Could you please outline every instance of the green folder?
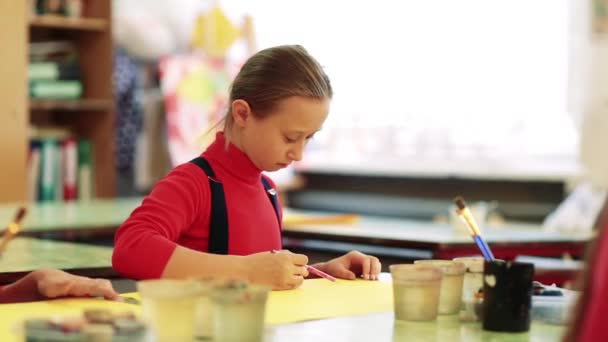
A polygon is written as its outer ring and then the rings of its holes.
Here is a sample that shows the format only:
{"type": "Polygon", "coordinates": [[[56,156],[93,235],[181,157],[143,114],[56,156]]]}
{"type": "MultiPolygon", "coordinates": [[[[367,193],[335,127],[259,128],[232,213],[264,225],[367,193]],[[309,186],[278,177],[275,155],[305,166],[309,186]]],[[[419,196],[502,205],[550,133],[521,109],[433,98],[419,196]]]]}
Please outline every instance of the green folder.
{"type": "Polygon", "coordinates": [[[94,182],[92,160],[92,143],[88,140],[80,140],[78,143],[78,177],[77,175],[78,200],[88,200],[94,197],[94,182]]]}
{"type": "Polygon", "coordinates": [[[39,182],[40,186],[39,196],[40,201],[52,201],[56,200],[58,185],[58,180],[59,178],[57,174],[59,159],[58,161],[59,151],[58,143],[56,139],[49,138],[41,139],[41,149],[40,172],[40,178],[39,182]]]}

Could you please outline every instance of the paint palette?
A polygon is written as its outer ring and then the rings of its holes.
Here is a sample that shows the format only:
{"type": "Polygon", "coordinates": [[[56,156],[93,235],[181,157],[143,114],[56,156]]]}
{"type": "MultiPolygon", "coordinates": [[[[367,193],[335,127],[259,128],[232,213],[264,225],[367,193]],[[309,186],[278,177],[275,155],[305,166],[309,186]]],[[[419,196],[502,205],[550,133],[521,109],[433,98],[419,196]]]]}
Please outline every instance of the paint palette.
{"type": "Polygon", "coordinates": [[[114,313],[108,310],[100,309],[92,309],[88,310],[84,310],[82,316],[73,316],[65,317],[59,316],[50,318],[26,320],[23,324],[24,332],[26,341],[72,341],[76,342],[93,341],[138,342],[149,341],[149,334],[147,327],[130,312],[114,313]]]}
{"type": "Polygon", "coordinates": [[[561,295],[534,295],[532,298],[531,319],[549,324],[558,325],[568,324],[569,314],[573,311],[572,309],[578,297],[578,293],[575,291],[560,289],[561,295]]]}

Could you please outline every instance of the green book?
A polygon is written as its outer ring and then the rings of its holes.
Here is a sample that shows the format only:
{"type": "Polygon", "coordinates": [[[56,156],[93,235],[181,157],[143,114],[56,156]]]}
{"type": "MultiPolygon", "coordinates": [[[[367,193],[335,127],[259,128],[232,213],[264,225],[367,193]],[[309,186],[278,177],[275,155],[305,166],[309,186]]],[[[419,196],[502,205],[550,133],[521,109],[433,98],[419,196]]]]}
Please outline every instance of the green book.
{"type": "Polygon", "coordinates": [[[28,80],[54,80],[59,79],[59,68],[56,62],[31,62],[28,67],[28,80]]]}
{"type": "Polygon", "coordinates": [[[93,167],[92,166],[92,145],[90,141],[86,140],[80,140],[78,143],[78,169],[77,180],[78,200],[90,200],[94,195],[93,167]]]}
{"type": "Polygon", "coordinates": [[[80,81],[70,80],[39,80],[30,82],[30,96],[33,98],[56,99],[77,99],[81,97],[83,92],[82,84],[80,81]]]}
{"type": "Polygon", "coordinates": [[[57,140],[53,139],[41,139],[41,146],[40,171],[40,177],[39,184],[40,188],[39,192],[39,196],[40,201],[52,201],[56,200],[58,187],[58,177],[57,173],[58,169],[58,158],[59,152],[57,140]]]}
{"type": "Polygon", "coordinates": [[[29,81],[52,80],[81,80],[79,65],[76,61],[59,62],[55,61],[34,61],[29,63],[28,70],[28,77],[29,81]]]}

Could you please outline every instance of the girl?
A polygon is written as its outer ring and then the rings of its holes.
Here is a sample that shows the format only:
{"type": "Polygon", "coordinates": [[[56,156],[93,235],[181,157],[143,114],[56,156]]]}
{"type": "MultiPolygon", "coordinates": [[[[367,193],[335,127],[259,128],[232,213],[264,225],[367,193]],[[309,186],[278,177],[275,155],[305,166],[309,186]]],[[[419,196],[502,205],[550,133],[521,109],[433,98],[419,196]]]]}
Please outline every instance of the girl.
{"type": "Polygon", "coordinates": [[[0,287],[0,303],[10,303],[34,301],[53,298],[63,297],[103,296],[107,299],[116,300],[120,300],[119,294],[115,292],[110,282],[105,279],[92,279],[85,277],[73,275],[56,269],[40,269],[32,272],[15,282],[5,286],[0,287]]]}
{"type": "MultiPolygon", "coordinates": [[[[290,289],[299,286],[308,274],[306,267],[308,260],[306,256],[284,250],[277,253],[270,252],[281,249],[281,210],[272,181],[260,172],[286,168],[291,162],[300,160],[306,144],[321,127],[328,114],[332,91],[329,80],[317,61],[300,46],[280,46],[259,51],[245,63],[233,82],[223,132],[217,133],[215,140],[200,157],[177,167],[155,186],[150,194],[119,229],[116,234],[112,266],[120,273],[127,277],[139,279],[165,277],[175,278],[194,277],[243,278],[252,282],[267,284],[276,289],[290,289]]],[[[366,279],[377,279],[381,266],[377,258],[357,252],[350,253],[314,266],[336,277],[350,279],[360,276],[366,279]]]]}

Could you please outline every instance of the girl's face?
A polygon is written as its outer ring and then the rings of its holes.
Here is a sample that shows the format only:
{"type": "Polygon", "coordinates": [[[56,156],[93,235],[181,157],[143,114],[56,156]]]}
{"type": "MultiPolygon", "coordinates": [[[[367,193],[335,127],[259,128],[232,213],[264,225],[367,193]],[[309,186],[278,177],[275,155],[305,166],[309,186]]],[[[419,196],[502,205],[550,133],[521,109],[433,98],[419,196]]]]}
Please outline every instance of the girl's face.
{"type": "Polygon", "coordinates": [[[307,143],[322,126],[328,115],[330,102],[327,98],[323,100],[294,96],[280,101],[274,111],[263,118],[257,118],[252,115],[248,105],[243,100],[242,107],[233,102],[233,117],[239,132],[234,142],[250,159],[258,168],[264,171],[275,171],[288,166],[291,162],[301,160],[304,149],[307,143]]]}

